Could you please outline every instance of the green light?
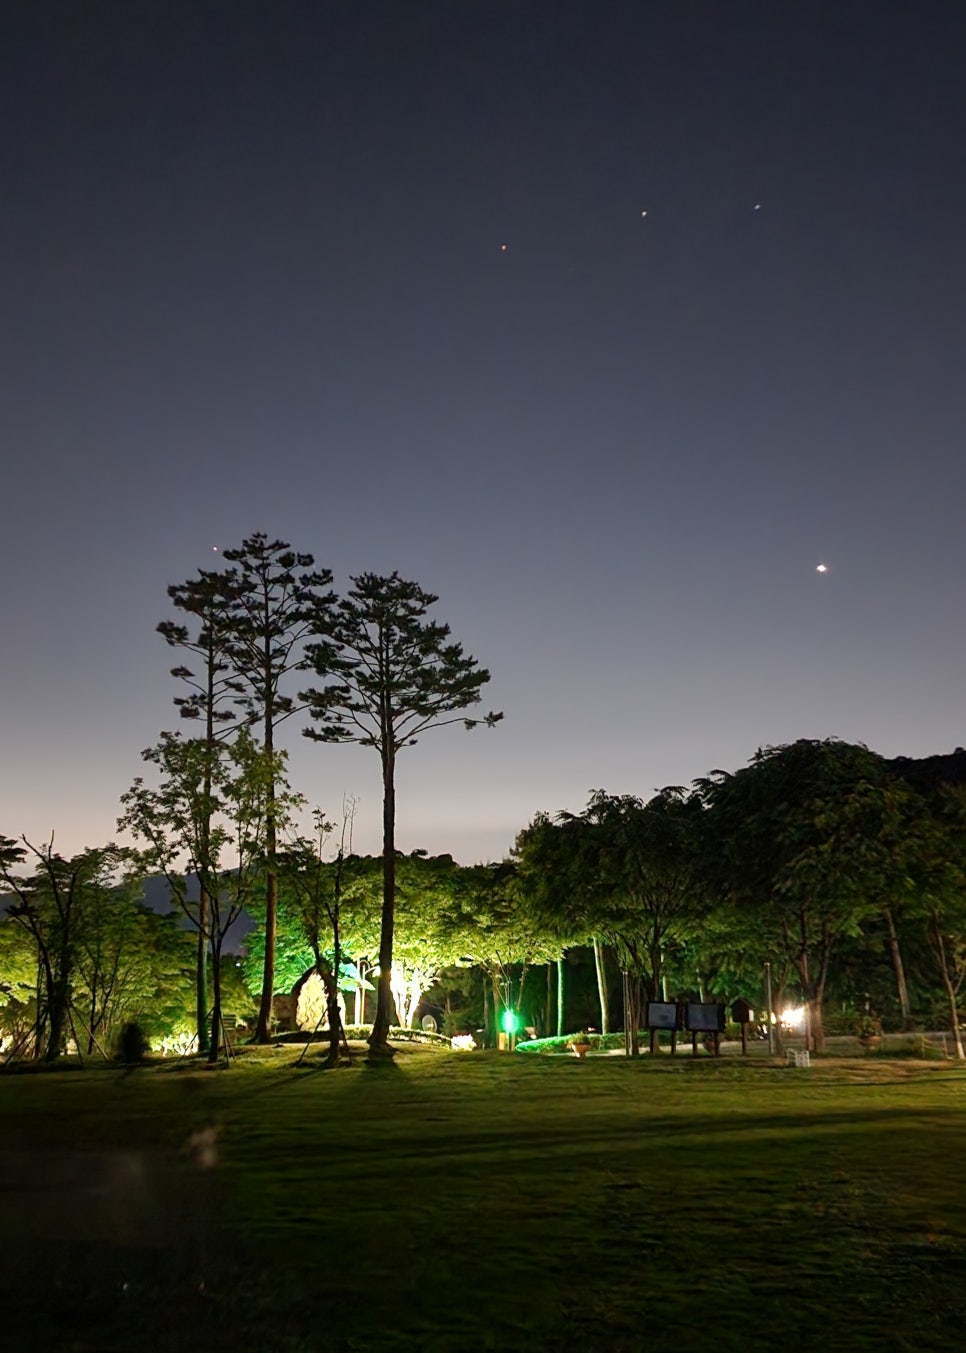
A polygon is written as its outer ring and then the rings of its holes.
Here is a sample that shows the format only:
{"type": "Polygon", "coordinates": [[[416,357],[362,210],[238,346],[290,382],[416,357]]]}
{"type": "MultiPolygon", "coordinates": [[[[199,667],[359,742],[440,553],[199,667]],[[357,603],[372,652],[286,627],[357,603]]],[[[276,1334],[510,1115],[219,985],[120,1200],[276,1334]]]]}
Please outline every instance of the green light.
{"type": "Polygon", "coordinates": [[[501,1019],[502,1027],[504,1032],[510,1035],[514,1034],[517,1030],[519,1026],[518,1017],[515,1011],[508,1008],[503,1011],[501,1019]]]}

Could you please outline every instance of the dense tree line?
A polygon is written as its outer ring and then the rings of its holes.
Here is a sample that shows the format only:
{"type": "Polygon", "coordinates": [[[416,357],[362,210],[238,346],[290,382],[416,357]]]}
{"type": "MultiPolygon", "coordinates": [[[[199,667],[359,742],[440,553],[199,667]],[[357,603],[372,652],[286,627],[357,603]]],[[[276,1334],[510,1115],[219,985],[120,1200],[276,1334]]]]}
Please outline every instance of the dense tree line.
{"type": "MultiPolygon", "coordinates": [[[[171,670],[182,686],[174,701],[182,717],[200,725],[196,737],[168,731],[142,755],[153,771],[124,794],[120,827],[136,839],[140,872],[160,873],[197,934],[195,957],[197,1045],[215,1061],[224,1032],[221,1005],[221,959],[225,937],[243,909],[253,906],[257,889],[264,894],[261,990],[254,1039],[265,1043],[272,1035],[279,885],[283,855],[305,862],[311,848],[295,831],[305,801],[287,783],[285,750],[279,744],[278,727],[301,709],[312,719],[303,732],[321,743],[354,741],[380,752],[383,786],[383,842],[377,1006],[369,1043],[371,1056],[392,1056],[389,1040],[396,890],[395,765],[398,753],[432,729],[458,721],[466,728],[495,725],[501,715],[469,716],[490,676],[450,635],[449,627],[426,616],[438,597],[398,575],[360,574],[342,599],[331,590],[332,572],[316,568],[313,556],[258,532],[222,554],[227,566],[168,588],[169,599],[185,619],[163,620],[157,629],[186,658],[171,670]]],[[[27,902],[32,884],[20,872],[22,849],[11,840],[3,845],[4,886],[18,901],[11,913],[31,934],[44,967],[37,1000],[49,1030],[46,1056],[58,1056],[66,1041],[79,910],[74,904],[84,865],[39,853],[58,919],[52,943],[27,902]]],[[[338,954],[337,909],[326,910],[338,954]]],[[[325,947],[316,943],[316,969],[326,973],[325,947]]]]}
{"type": "Polygon", "coordinates": [[[827,739],[761,749],[736,772],[713,771],[690,787],[668,787],[647,799],[595,789],[582,812],[539,813],[521,830],[509,859],[493,865],[460,866],[448,856],[400,855],[395,845],[395,771],[398,754],[433,727],[494,725],[500,716],[471,717],[490,675],[428,613],[438,598],[396,575],[361,574],[342,598],[311,556],[258,533],[224,554],[225,566],[168,589],[178,617],[157,627],[178,656],[174,703],[190,732],[167,731],[143,754],[146,769],[123,797],[120,825],[136,846],[93,849],[66,860],[53,847],[1,837],[0,1008],[7,1044],[53,1060],[70,1043],[89,1052],[112,1040],[122,1022],[136,1018],[155,1033],[181,1025],[191,1003],[196,1049],[214,1061],[225,1039],[225,976],[234,1015],[254,1013],[254,1040],[272,1037],[274,997],[304,998],[315,981],[332,1062],[338,1060],[344,1003],[371,1025],[370,1054],[388,1056],[390,1028],[413,1023],[429,992],[450,1023],[494,1032],[507,1008],[541,1031],[563,1033],[578,1001],[568,993],[568,972],[593,974],[593,1021],[603,1032],[623,1022],[632,1052],[648,999],[747,995],[760,1005],[762,968],[769,963],[777,1008],[794,993],[806,1005],[808,1045],[821,1051],[828,1015],[882,1013],[905,1025],[941,1014],[962,1057],[958,1006],[966,969],[966,754],[886,761],[864,747],[827,739]],[[304,733],[321,744],[352,740],[379,753],[383,788],[383,850],[377,859],[352,853],[353,804],[334,823],[290,787],[280,728],[301,711],[304,733]],[[241,997],[224,942],[242,913],[255,921],[243,970],[249,996],[241,997]],[[163,876],[177,915],[161,918],[142,904],[144,880],[163,876]]]}

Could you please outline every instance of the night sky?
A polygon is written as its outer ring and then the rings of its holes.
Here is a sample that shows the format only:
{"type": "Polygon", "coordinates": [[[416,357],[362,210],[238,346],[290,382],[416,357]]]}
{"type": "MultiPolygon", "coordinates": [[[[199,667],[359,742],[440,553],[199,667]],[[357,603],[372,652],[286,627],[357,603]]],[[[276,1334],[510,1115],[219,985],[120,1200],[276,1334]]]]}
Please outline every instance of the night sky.
{"type": "MultiPolygon", "coordinates": [[[[437,614],[494,675],[483,706],[506,711],[495,731],[438,730],[399,759],[399,843],[472,861],[502,856],[535,810],[580,809],[591,787],[640,794],[744,763],[759,745],[838,735],[889,755],[927,755],[965,743],[966,627],[963,614],[966,385],[966,6],[961,1],[459,0],[8,3],[0,11],[0,397],[3,456],[0,834],[55,838],[67,852],[112,838],[120,794],[142,769],[139,752],[176,721],[171,653],[154,627],[171,613],[164,591],[257,529],[290,541],[337,575],[396,569],[441,595],[437,614]]],[[[334,814],[345,791],[360,796],[356,848],[377,848],[380,806],[376,753],[308,744],[291,721],[293,783],[334,814]]]]}

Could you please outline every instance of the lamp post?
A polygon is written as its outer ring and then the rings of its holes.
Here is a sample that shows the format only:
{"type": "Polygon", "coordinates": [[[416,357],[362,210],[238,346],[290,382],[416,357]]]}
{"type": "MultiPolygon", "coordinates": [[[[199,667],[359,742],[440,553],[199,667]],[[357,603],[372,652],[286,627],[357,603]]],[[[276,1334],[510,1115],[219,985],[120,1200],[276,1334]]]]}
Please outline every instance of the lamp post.
{"type": "Polygon", "coordinates": [[[506,1050],[513,1050],[515,1043],[515,1039],[519,1026],[519,1018],[516,1012],[507,1006],[503,1011],[501,1017],[502,1033],[502,1041],[506,1050]]]}

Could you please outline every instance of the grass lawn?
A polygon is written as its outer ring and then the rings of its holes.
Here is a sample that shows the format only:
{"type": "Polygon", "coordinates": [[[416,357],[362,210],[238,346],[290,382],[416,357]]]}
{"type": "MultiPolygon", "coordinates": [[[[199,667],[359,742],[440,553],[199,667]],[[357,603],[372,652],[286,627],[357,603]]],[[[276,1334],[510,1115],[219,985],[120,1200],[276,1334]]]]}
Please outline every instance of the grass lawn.
{"type": "Polygon", "coordinates": [[[0,1076],[2,1236],[0,1332],[9,1349],[260,1351],[418,1350],[423,1353],[482,1350],[721,1350],[954,1349],[966,1338],[966,1073],[948,1064],[879,1060],[814,1062],[808,1071],[741,1059],[523,1057],[404,1046],[390,1068],[295,1069],[296,1048],[249,1050],[226,1072],[163,1064],[125,1075],[105,1070],[0,1076]],[[201,1169],[184,1149],[191,1133],[214,1124],[219,1128],[217,1165],[201,1169]]]}

